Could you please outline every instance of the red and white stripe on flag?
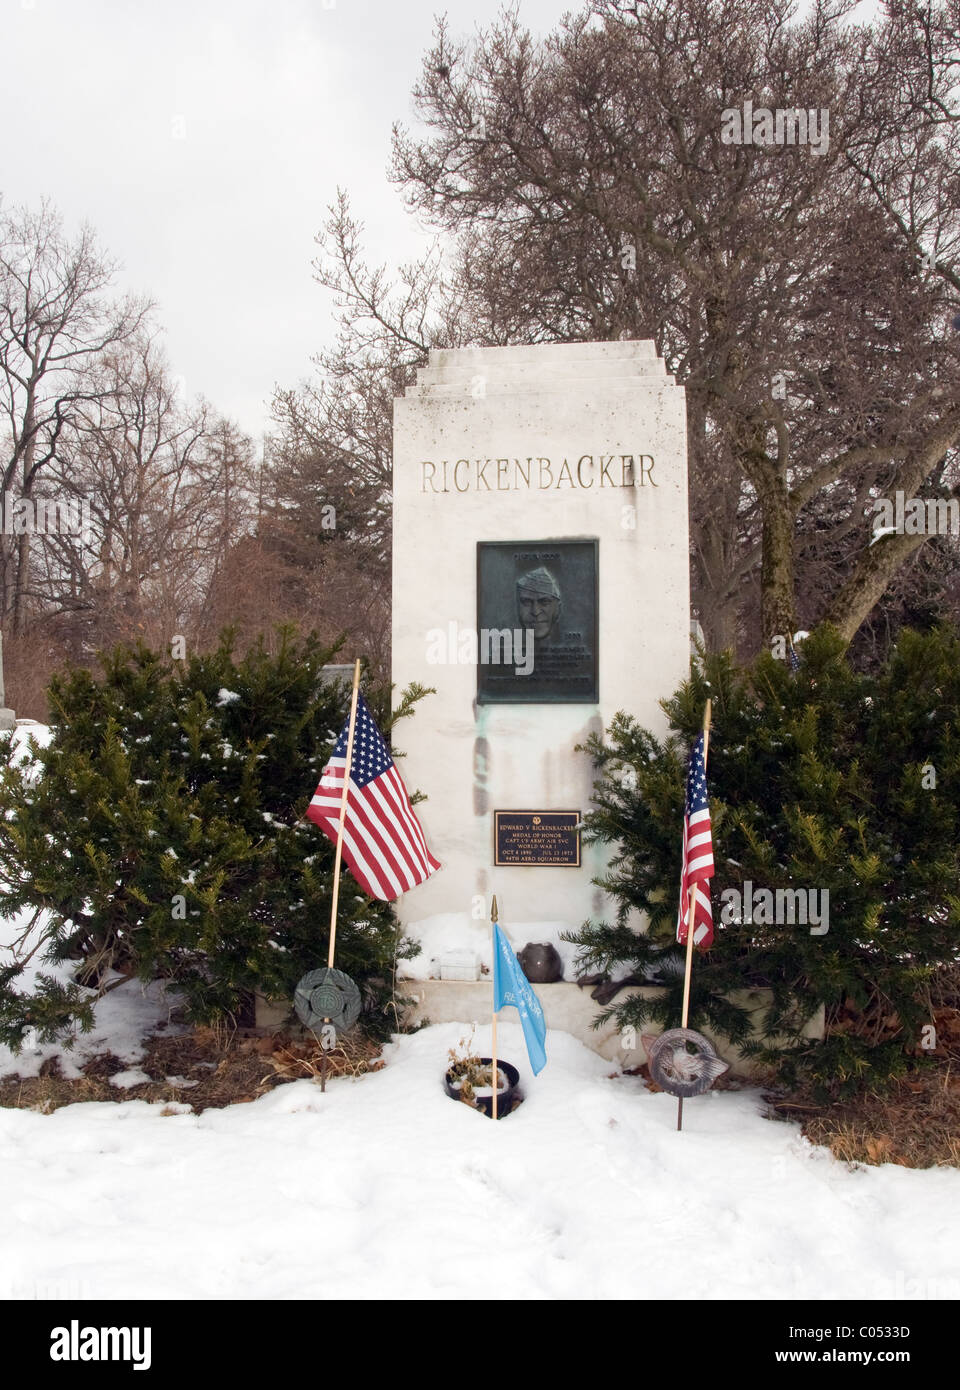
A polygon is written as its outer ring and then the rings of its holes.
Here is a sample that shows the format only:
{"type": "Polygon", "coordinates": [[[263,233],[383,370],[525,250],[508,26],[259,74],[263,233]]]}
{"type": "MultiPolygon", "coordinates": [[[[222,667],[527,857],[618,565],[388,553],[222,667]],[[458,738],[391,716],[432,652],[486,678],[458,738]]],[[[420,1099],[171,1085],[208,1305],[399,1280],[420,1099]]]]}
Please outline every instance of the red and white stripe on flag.
{"type": "MultiPolygon", "coordinates": [[[[389,902],[424,881],[442,866],[431,854],[399,773],[361,695],[358,699],[352,766],[343,837],[343,857],[355,879],[369,895],[389,902]]],[[[306,814],[334,843],[338,840],[348,729],[345,725],[306,814]]]]}
{"type": "Polygon", "coordinates": [[[680,944],[686,945],[691,893],[694,889],[694,945],[709,947],[714,937],[709,881],[714,873],[712,834],[705,775],[704,740],[702,734],[692,749],[688,771],[686,805],[683,829],[681,887],[677,932],[677,939],[680,944]]]}

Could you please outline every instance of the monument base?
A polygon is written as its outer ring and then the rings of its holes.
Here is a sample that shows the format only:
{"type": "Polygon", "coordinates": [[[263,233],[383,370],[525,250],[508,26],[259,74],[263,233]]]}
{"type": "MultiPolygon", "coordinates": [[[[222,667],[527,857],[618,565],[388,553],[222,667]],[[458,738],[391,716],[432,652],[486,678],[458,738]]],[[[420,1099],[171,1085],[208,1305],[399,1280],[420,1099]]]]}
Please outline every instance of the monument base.
{"type": "MultiPolygon", "coordinates": [[[[543,1007],[547,1028],[568,1032],[594,1052],[627,1069],[639,1067],[648,1059],[638,1036],[634,1047],[625,1047],[621,1031],[613,1019],[595,1030],[592,1025],[601,1007],[588,991],[569,981],[536,985],[536,993],[543,1007]]],[[[491,983],[489,978],[475,983],[438,980],[397,980],[397,995],[413,1000],[403,1020],[408,1025],[462,1022],[468,1028],[472,1022],[489,1023],[491,1012],[491,983]]],[[[762,1080],[765,1069],[752,1058],[740,1057],[738,1049],[727,1040],[705,1029],[700,1029],[730,1066],[730,1075],[753,1082],[762,1080]]],[[[288,1026],[293,1006],[290,1001],[275,1001],[256,996],[256,1028],[265,1032],[278,1031],[288,1026]]],[[[772,1001],[772,992],[764,989],[738,991],[730,996],[732,1002],[758,1016],[772,1001]]],[[[806,1025],[803,1036],[820,1041],[824,1035],[824,1011],[822,1006],[806,1025]]],[[[618,1004],[637,994],[653,999],[663,993],[657,986],[626,987],[615,999],[618,1004]]],[[[650,1023],[649,1033],[660,1034],[660,1025],[650,1023]]],[[[502,1016],[509,1022],[509,1011],[502,1016]]]]}

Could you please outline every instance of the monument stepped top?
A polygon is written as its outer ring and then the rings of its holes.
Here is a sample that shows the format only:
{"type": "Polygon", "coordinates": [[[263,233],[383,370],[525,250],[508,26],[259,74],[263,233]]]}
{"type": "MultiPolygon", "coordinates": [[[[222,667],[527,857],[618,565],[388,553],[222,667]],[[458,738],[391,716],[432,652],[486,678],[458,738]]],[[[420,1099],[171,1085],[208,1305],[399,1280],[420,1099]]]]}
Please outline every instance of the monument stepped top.
{"type": "Polygon", "coordinates": [[[582,341],[562,343],[537,343],[502,346],[471,345],[466,347],[433,349],[430,353],[431,364],[439,364],[448,359],[461,360],[472,354],[492,360],[515,361],[531,360],[535,357],[541,360],[571,360],[644,357],[657,358],[653,340],[637,340],[582,341]]]}
{"type": "Polygon", "coordinates": [[[475,347],[431,350],[427,366],[418,370],[416,384],[406,391],[408,397],[446,396],[474,391],[477,377],[483,377],[485,394],[523,393],[531,390],[568,392],[574,382],[589,383],[591,390],[599,387],[613,391],[636,390],[638,386],[655,386],[658,390],[665,384],[673,384],[651,340],[620,340],[604,342],[549,343],[500,347],[475,347]]]}

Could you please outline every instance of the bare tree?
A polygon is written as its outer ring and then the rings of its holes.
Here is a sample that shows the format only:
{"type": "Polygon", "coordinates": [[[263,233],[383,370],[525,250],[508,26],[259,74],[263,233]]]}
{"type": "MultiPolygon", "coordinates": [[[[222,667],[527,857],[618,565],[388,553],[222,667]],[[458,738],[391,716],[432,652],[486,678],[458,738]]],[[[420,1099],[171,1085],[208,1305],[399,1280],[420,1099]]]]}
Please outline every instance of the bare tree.
{"type": "Polygon", "coordinates": [[[958,4],[890,4],[876,26],[853,23],[854,0],[817,0],[799,21],[789,0],[599,0],[536,43],[511,12],[473,45],[455,42],[443,21],[414,95],[427,136],[396,131],[394,175],[414,207],[460,245],[453,278],[487,341],[651,337],[688,393],[692,488],[694,592],[713,646],[726,645],[758,579],[763,636],[792,631],[800,602],[811,620],[826,615],[850,640],[926,536],[895,535],[873,545],[868,513],[876,497],[954,485],[960,424],[960,337],[948,327],[957,310],[960,215],[957,114],[958,4]],[[792,139],[738,140],[730,112],[750,120],[748,103],[771,113],[819,112],[820,139],[792,139]],[[797,569],[798,557],[820,581],[833,574],[832,588],[818,593],[797,569]]]}
{"type": "Polygon", "coordinates": [[[253,524],[255,496],[251,442],[231,422],[216,418],[204,402],[183,402],[155,338],[143,333],[102,357],[91,377],[94,387],[88,399],[77,405],[50,468],[46,486],[89,500],[90,535],[48,534],[38,543],[43,565],[30,597],[47,616],[73,613],[74,657],[84,660],[97,646],[140,637],[159,646],[176,633],[193,635],[204,624],[207,597],[232,546],[253,524]]]}
{"type": "Polygon", "coordinates": [[[277,427],[272,474],[281,497],[288,491],[312,492],[316,503],[331,502],[338,506],[338,531],[378,551],[380,560],[389,563],[393,400],[411,384],[432,347],[459,345],[468,329],[459,288],[444,277],[442,251],[435,243],[419,261],[401,267],[394,281],[383,266],[368,266],[362,257],[362,226],[352,216],[346,194],[341,190],[316,241],[322,250],[314,263],[315,280],[334,296],[340,330],[334,346],[314,359],[317,377],[295,388],[276,392],[273,414],[277,427]]]}
{"type": "Polygon", "coordinates": [[[362,227],[352,216],[346,194],[341,190],[317,239],[321,251],[313,266],[317,282],[334,295],[340,329],[334,347],[314,358],[315,377],[295,388],[278,390],[272,407],[276,430],[269,444],[266,473],[268,484],[257,533],[266,553],[274,557],[274,578],[284,572],[285,616],[307,621],[307,606],[327,637],[346,632],[385,676],[389,670],[389,651],[393,401],[413,382],[431,347],[459,345],[469,327],[457,286],[444,279],[442,250],[435,243],[419,261],[402,267],[392,280],[383,266],[369,266],[362,257],[362,227]]]}
{"type": "MultiPolygon", "coordinates": [[[[37,213],[19,207],[9,212],[0,209],[0,407],[4,428],[3,490],[31,499],[39,476],[55,456],[64,429],[81,406],[97,399],[99,389],[93,371],[105,351],[130,339],[142,324],[151,306],[133,298],[112,298],[108,292],[117,266],[101,250],[91,229],[85,226],[73,240],[66,235],[60,215],[46,202],[37,213]]],[[[30,534],[25,528],[20,535],[0,537],[2,612],[11,616],[14,633],[21,633],[25,622],[30,575],[30,534]]]]}

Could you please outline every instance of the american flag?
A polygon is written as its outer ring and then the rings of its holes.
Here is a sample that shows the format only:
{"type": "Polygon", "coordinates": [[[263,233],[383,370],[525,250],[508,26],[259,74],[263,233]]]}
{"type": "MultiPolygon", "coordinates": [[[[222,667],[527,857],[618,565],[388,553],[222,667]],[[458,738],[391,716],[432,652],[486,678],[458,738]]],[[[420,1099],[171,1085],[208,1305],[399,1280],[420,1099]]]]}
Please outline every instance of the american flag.
{"type": "MultiPolygon", "coordinates": [[[[343,857],[357,882],[369,895],[389,902],[422,882],[442,866],[431,854],[400,776],[362,695],[358,695],[351,771],[343,837],[343,857]]],[[[338,837],[349,728],[349,718],[341,733],[306,814],[335,844],[338,837]]]]}
{"type": "Polygon", "coordinates": [[[800,662],[792,641],[791,640],[789,648],[789,664],[792,671],[795,672],[800,669],[800,662]]]}
{"type": "Polygon", "coordinates": [[[691,751],[688,769],[683,835],[681,889],[677,934],[679,944],[686,944],[691,886],[695,896],[694,945],[709,947],[714,939],[709,882],[714,873],[712,839],[705,770],[704,737],[701,733],[691,751]]]}

